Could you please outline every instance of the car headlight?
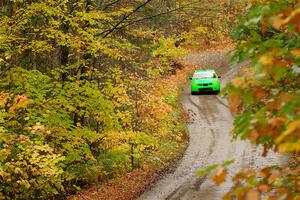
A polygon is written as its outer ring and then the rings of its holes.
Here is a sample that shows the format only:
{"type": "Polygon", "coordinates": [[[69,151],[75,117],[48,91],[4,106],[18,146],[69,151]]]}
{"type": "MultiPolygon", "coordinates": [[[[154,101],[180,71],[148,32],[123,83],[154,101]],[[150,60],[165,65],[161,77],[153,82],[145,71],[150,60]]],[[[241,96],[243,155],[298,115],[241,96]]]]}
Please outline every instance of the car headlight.
{"type": "Polygon", "coordinates": [[[193,83],[193,86],[197,86],[198,84],[197,83],[193,83]]]}
{"type": "Polygon", "coordinates": [[[218,83],[219,82],[214,82],[214,85],[217,85],[218,83]]]}

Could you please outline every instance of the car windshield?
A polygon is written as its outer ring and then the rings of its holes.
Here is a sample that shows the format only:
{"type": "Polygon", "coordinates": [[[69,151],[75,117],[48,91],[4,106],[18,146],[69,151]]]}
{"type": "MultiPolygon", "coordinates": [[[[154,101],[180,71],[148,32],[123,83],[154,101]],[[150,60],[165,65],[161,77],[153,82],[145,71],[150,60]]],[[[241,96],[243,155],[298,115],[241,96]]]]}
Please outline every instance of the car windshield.
{"type": "Polygon", "coordinates": [[[211,72],[206,72],[204,73],[195,73],[193,77],[195,79],[210,78],[216,78],[217,77],[215,73],[211,72]]]}

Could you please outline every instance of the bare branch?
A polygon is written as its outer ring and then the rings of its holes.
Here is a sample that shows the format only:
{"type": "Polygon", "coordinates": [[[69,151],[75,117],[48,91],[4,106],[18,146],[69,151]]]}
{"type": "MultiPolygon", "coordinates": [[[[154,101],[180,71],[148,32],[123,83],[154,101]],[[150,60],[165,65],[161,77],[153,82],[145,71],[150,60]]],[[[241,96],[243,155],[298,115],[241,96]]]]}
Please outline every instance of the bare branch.
{"type": "MultiPolygon", "coordinates": [[[[133,21],[127,23],[127,24],[120,26],[116,28],[117,30],[125,28],[132,25],[143,21],[152,19],[158,17],[175,12],[182,10],[183,10],[188,7],[194,4],[198,4],[200,2],[192,2],[194,3],[190,3],[174,9],[164,12],[154,15],[143,18],[133,21]]],[[[220,11],[217,9],[204,8],[200,9],[199,8],[196,10],[201,11],[199,10],[204,11],[220,11]]],[[[201,16],[203,16],[202,14],[201,16]]]]}
{"type": "Polygon", "coordinates": [[[107,6],[106,4],[102,10],[104,11],[110,7],[111,6],[118,3],[119,2],[123,0],[116,0],[112,2],[107,4],[107,6]]]}
{"type": "Polygon", "coordinates": [[[103,38],[107,37],[110,34],[115,30],[125,21],[131,16],[139,10],[145,6],[153,0],[146,0],[145,2],[137,7],[131,12],[125,15],[124,16],[115,26],[108,30],[107,30],[95,35],[96,36],[104,35],[103,38]]]}

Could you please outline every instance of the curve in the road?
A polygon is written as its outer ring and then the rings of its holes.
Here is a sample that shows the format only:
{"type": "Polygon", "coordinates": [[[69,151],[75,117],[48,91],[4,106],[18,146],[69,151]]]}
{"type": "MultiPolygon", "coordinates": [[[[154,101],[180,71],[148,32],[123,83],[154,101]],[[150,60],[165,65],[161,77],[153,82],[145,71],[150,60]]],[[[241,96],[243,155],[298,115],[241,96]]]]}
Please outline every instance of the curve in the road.
{"type": "MultiPolygon", "coordinates": [[[[182,103],[185,110],[195,113],[193,123],[188,124],[190,143],[184,156],[174,171],[166,175],[160,180],[154,184],[151,188],[138,198],[140,200],[208,200],[217,200],[222,198],[226,191],[230,190],[232,184],[229,180],[221,186],[217,187],[206,177],[198,177],[195,175],[197,171],[213,164],[220,163],[225,161],[234,159],[236,162],[229,167],[229,176],[231,176],[236,172],[241,169],[248,166],[255,167],[270,165],[283,162],[287,158],[271,153],[266,157],[260,157],[261,149],[255,147],[247,142],[241,141],[233,141],[229,133],[232,129],[233,118],[229,110],[225,101],[214,95],[201,95],[191,96],[188,85],[184,92],[182,103]]],[[[200,66],[208,66],[214,68],[219,74],[223,75],[223,84],[232,78],[240,66],[236,66],[233,68],[229,68],[225,51],[218,51],[207,53],[196,53],[188,55],[182,60],[200,66]]]]}

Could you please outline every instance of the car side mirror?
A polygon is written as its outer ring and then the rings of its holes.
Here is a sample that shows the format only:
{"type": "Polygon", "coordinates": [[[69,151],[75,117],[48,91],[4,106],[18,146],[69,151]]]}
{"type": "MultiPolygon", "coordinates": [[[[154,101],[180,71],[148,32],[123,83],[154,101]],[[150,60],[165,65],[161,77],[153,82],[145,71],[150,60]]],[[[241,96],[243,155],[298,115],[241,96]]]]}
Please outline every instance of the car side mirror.
{"type": "Polygon", "coordinates": [[[188,78],[191,80],[194,78],[190,77],[188,78]]]}
{"type": "Polygon", "coordinates": [[[218,76],[218,78],[221,78],[221,76],[218,76]]]}

